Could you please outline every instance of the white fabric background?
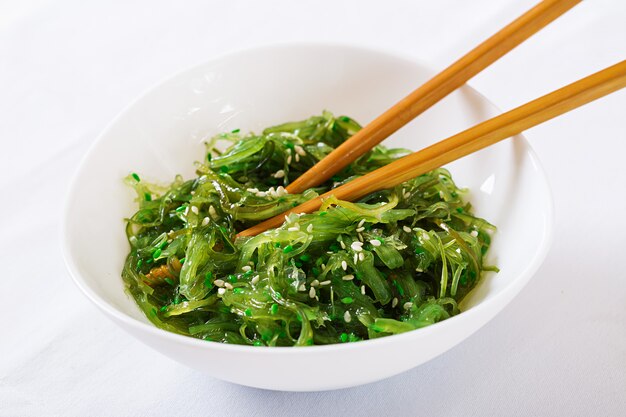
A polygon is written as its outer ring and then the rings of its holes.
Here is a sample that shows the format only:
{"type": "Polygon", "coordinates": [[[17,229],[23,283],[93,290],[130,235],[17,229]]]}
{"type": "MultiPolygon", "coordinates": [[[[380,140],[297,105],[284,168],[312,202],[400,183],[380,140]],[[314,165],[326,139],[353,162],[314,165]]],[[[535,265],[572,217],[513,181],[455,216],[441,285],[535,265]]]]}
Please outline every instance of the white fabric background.
{"type": "MultiPolygon", "coordinates": [[[[60,218],[67,186],[83,154],[104,126],[135,96],[168,75],[228,50],[281,41],[324,40],[378,47],[406,54],[441,68],[534,4],[536,0],[340,1],[153,1],[5,0],[0,3],[0,373],[0,416],[293,416],[373,415],[378,416],[484,416],[489,415],[626,416],[626,276],[624,265],[626,242],[626,90],[526,132],[548,172],[557,207],[555,243],[544,265],[523,292],[499,316],[459,346],[424,365],[396,377],[362,387],[331,392],[294,394],[250,389],[218,381],[166,359],[133,339],[96,310],[73,284],[62,262],[59,240],[60,218]]],[[[471,84],[505,110],[626,58],[626,1],[588,0],[472,80],[471,84]]]]}

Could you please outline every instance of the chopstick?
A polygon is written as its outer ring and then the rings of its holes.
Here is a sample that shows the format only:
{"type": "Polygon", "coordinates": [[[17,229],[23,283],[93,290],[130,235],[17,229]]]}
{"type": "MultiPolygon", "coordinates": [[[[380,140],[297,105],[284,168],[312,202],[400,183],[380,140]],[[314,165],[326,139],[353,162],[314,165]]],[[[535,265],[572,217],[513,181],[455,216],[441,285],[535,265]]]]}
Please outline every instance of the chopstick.
{"type": "Polygon", "coordinates": [[[626,86],[626,60],[621,62],[507,112],[468,129],[353,180],[322,195],[239,233],[238,236],[252,236],[271,228],[279,226],[283,223],[285,215],[292,213],[309,213],[318,209],[324,200],[332,195],[339,199],[353,201],[373,192],[392,187],[498,142],[601,97],[620,89],[626,86]]]}
{"type": "Polygon", "coordinates": [[[293,182],[286,188],[289,193],[300,193],[325,181],[419,115],[528,38],[580,2],[582,0],[546,0],[541,2],[471,51],[433,78],[418,88],[367,125],[293,182]]]}

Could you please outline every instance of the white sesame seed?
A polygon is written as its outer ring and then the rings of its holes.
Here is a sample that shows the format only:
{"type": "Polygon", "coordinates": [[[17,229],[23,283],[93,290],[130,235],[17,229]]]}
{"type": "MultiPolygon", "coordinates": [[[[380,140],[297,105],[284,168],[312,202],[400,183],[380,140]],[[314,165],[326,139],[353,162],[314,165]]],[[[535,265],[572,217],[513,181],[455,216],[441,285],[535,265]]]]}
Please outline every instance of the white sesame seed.
{"type": "Polygon", "coordinates": [[[202,222],[201,225],[204,226],[208,225],[210,221],[209,217],[205,217],[202,222]]]}
{"type": "Polygon", "coordinates": [[[321,266],[322,270],[326,269],[326,265],[323,263],[319,266],[321,266]]]}
{"type": "Polygon", "coordinates": [[[298,288],[298,292],[299,291],[303,292],[306,291],[306,287],[305,284],[301,284],[298,288]]]}
{"type": "Polygon", "coordinates": [[[361,288],[361,294],[364,295],[366,294],[366,289],[365,285],[362,285],[361,288]]]}
{"type": "Polygon", "coordinates": [[[404,227],[403,225],[403,231],[405,231],[407,233],[411,233],[412,229],[411,231],[411,228],[405,225],[404,227]]]}
{"type": "Polygon", "coordinates": [[[259,197],[266,197],[267,195],[267,193],[265,192],[260,191],[256,193],[256,196],[259,197]]]}
{"type": "Polygon", "coordinates": [[[217,213],[212,204],[210,207],[209,205],[209,213],[212,218],[217,218],[217,213]]]}
{"type": "Polygon", "coordinates": [[[295,157],[296,162],[299,162],[300,160],[300,155],[298,154],[296,154],[295,157]]]}
{"type": "Polygon", "coordinates": [[[365,221],[365,219],[363,219],[358,223],[358,227],[362,227],[364,225],[365,221]]]}
{"type": "Polygon", "coordinates": [[[410,310],[413,305],[413,303],[411,302],[408,302],[404,303],[403,308],[406,310],[410,310]]]}
{"type": "Polygon", "coordinates": [[[285,177],[285,173],[284,170],[277,170],[273,175],[274,178],[281,178],[285,177]]]}
{"type": "Polygon", "coordinates": [[[234,288],[232,284],[228,282],[225,282],[224,285],[224,287],[230,290],[232,290],[234,288]]]}
{"type": "Polygon", "coordinates": [[[355,241],[351,245],[351,249],[358,252],[358,251],[362,251],[362,248],[363,244],[364,243],[355,241]]]}
{"type": "Polygon", "coordinates": [[[347,270],[347,263],[344,259],[341,263],[341,266],[344,271],[347,270]]]}
{"type": "Polygon", "coordinates": [[[349,311],[346,311],[344,314],[344,319],[346,323],[349,323],[350,322],[352,318],[351,319],[351,315],[349,311]]]}
{"type": "Polygon", "coordinates": [[[215,285],[218,287],[223,287],[225,283],[224,281],[220,279],[216,279],[214,282],[214,286],[215,285]]]}
{"type": "Polygon", "coordinates": [[[256,188],[247,188],[247,191],[251,193],[257,193],[260,191],[256,188]]]}
{"type": "Polygon", "coordinates": [[[314,279],[310,284],[310,286],[315,287],[319,285],[321,283],[316,279],[314,279]]]}
{"type": "Polygon", "coordinates": [[[251,267],[248,265],[246,265],[242,267],[242,271],[247,272],[251,270],[251,267]]]}
{"type": "Polygon", "coordinates": [[[276,192],[279,197],[281,197],[288,194],[288,192],[283,186],[279,186],[278,188],[277,186],[276,192]]]}
{"type": "Polygon", "coordinates": [[[315,298],[316,294],[316,291],[314,287],[311,287],[309,291],[309,297],[311,298],[315,298]]]}
{"type": "Polygon", "coordinates": [[[403,198],[406,199],[410,198],[410,194],[411,196],[410,192],[405,192],[407,193],[403,193],[403,198]]]}
{"type": "Polygon", "coordinates": [[[313,229],[313,225],[312,223],[308,225],[306,229],[306,230],[308,233],[312,233],[313,229]]]}
{"type": "Polygon", "coordinates": [[[365,256],[363,252],[360,252],[358,255],[359,262],[360,261],[364,261],[365,256]]]}
{"type": "Polygon", "coordinates": [[[345,243],[341,240],[340,241],[341,248],[345,250],[346,248],[346,247],[345,243]]]}
{"type": "Polygon", "coordinates": [[[357,233],[363,232],[365,229],[364,227],[358,227],[356,230],[357,233]]]}
{"type": "Polygon", "coordinates": [[[342,278],[342,280],[347,281],[353,280],[354,279],[354,275],[350,274],[346,275],[345,274],[342,278]]]}
{"type": "Polygon", "coordinates": [[[191,191],[190,193],[192,196],[195,195],[195,191],[191,191]]]}
{"type": "Polygon", "coordinates": [[[293,226],[295,227],[290,227],[286,230],[291,231],[298,231],[300,230],[299,227],[297,227],[293,226]]]}
{"type": "Polygon", "coordinates": [[[199,210],[197,206],[191,206],[191,210],[194,214],[198,215],[199,214],[199,210]]]}
{"type": "Polygon", "coordinates": [[[476,230],[472,230],[470,233],[471,236],[476,237],[478,236],[478,232],[476,230]]]}
{"type": "Polygon", "coordinates": [[[256,284],[259,282],[260,278],[260,276],[259,275],[255,275],[251,280],[251,284],[255,285],[256,284]]]}
{"type": "Polygon", "coordinates": [[[398,300],[395,296],[392,301],[392,308],[395,308],[396,307],[398,303],[398,300]]]}
{"type": "Polygon", "coordinates": [[[419,273],[423,272],[423,269],[419,268],[415,268],[416,273],[417,272],[421,272],[419,273]]]}
{"type": "Polygon", "coordinates": [[[356,252],[353,256],[353,262],[355,265],[358,261],[358,255],[356,252]]]}
{"type": "Polygon", "coordinates": [[[358,241],[359,239],[360,243],[363,243],[364,241],[364,239],[361,233],[357,233],[358,241]]]}
{"type": "Polygon", "coordinates": [[[426,241],[430,240],[430,235],[429,237],[428,233],[424,232],[421,237],[424,238],[422,239],[426,241]]]}
{"type": "Polygon", "coordinates": [[[287,158],[287,165],[290,165],[292,161],[292,157],[290,154],[287,158]]]}
{"type": "Polygon", "coordinates": [[[224,288],[218,288],[218,293],[219,295],[223,295],[226,291],[226,289],[224,288]]]}
{"type": "Polygon", "coordinates": [[[369,241],[372,246],[377,247],[381,246],[381,242],[380,241],[376,239],[373,239],[369,241]]]}
{"type": "Polygon", "coordinates": [[[306,151],[300,146],[299,145],[295,145],[295,147],[294,147],[297,154],[301,156],[305,156],[306,155],[306,151]]]}
{"type": "Polygon", "coordinates": [[[320,286],[324,286],[332,284],[331,283],[331,281],[330,280],[327,280],[320,282],[320,286]]]}
{"type": "Polygon", "coordinates": [[[288,148],[287,147],[286,152],[288,155],[291,155],[291,150],[292,149],[288,148]]]}

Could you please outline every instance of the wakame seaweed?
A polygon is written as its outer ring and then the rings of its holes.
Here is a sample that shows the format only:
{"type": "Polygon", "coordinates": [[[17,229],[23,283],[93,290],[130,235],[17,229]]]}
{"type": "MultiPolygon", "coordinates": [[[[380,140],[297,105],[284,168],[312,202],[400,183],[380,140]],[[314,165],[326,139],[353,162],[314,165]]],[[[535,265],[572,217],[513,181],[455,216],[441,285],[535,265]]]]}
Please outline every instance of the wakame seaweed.
{"type": "Polygon", "coordinates": [[[281,227],[248,238],[235,238],[238,232],[403,156],[410,151],[377,146],[322,185],[299,194],[288,194],[284,188],[361,128],[352,118],[324,113],[320,116],[267,128],[261,134],[223,133],[208,141],[206,158],[197,165],[197,178],[186,180],[178,176],[167,188],[145,182],[135,173],[125,179],[138,193],[139,210],[128,219],[126,228],[130,249],[122,273],[126,288],[153,324],[173,332],[210,341],[260,346],[301,346],[351,342],[405,332],[436,323],[459,313],[458,303],[477,284],[484,270],[494,270],[482,264],[495,226],[473,215],[471,205],[462,198],[465,192],[457,187],[448,171],[440,168],[390,189],[373,193],[354,203],[331,198],[326,200],[320,210],[311,214],[289,215],[281,227]],[[219,144],[229,142],[225,152],[219,144]]]}

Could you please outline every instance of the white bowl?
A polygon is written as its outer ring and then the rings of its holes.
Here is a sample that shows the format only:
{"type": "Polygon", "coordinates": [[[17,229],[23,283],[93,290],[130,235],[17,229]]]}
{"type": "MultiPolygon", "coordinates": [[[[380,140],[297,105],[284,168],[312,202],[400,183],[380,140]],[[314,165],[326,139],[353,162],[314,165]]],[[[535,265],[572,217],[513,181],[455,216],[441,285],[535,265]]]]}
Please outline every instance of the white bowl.
{"type": "MultiPolygon", "coordinates": [[[[120,272],[129,247],[125,238],[123,218],[135,212],[134,194],[121,180],[132,171],[150,180],[171,181],[176,173],[190,178],[194,172],[193,162],[203,158],[203,140],[216,133],[236,129],[259,131],[264,127],[317,114],[324,109],[354,117],[363,125],[432,76],[434,71],[409,59],[379,51],[347,46],[311,44],[294,44],[259,48],[225,55],[174,76],[144,94],[127,108],[105,130],[87,154],[76,176],[67,200],[63,241],[66,263],[77,285],[106,315],[150,347],[175,360],[226,381],[260,388],[294,391],[326,390],[360,385],[395,375],[428,361],[464,340],[495,316],[521,290],[546,256],[552,231],[553,211],[549,189],[539,162],[526,140],[520,136],[503,142],[449,165],[457,184],[471,188],[470,199],[478,215],[499,226],[488,259],[502,270],[497,274],[488,274],[462,305],[464,312],[443,322],[408,333],[363,342],[300,348],[239,346],[214,343],[170,333],[152,326],[124,290],[120,272]]],[[[497,109],[473,89],[465,85],[386,141],[386,145],[417,149],[498,114],[497,109]]]]}

